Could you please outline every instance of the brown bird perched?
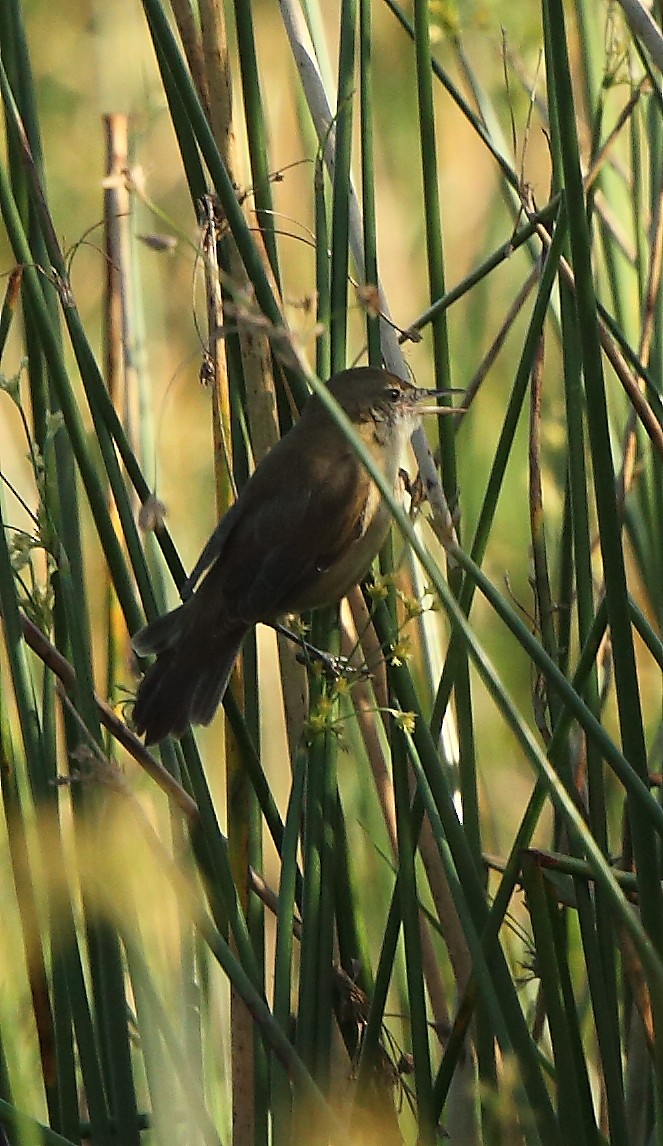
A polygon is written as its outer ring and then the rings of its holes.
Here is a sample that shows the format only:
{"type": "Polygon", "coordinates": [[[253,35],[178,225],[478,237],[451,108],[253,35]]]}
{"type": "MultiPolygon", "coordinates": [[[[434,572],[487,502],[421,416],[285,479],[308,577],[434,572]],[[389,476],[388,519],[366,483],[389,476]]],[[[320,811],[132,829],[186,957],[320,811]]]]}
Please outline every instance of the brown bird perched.
{"type": "MultiPolygon", "coordinates": [[[[179,737],[190,723],[209,724],[221,700],[246,632],[258,622],[272,622],[280,615],[335,604],[363,577],[386,538],[391,518],[376,486],[321,401],[314,395],[309,399],[298,422],[266,455],[217,527],[182,589],[183,605],[141,629],[132,639],[133,650],[141,657],[154,653],[158,657],[139,685],[133,716],[135,728],[151,744],[171,734],[179,737]]],[[[328,388],[355,426],[390,485],[396,490],[403,451],[422,413],[448,409],[422,406],[440,393],[417,388],[387,371],[368,367],[345,370],[331,378],[328,388]]]]}

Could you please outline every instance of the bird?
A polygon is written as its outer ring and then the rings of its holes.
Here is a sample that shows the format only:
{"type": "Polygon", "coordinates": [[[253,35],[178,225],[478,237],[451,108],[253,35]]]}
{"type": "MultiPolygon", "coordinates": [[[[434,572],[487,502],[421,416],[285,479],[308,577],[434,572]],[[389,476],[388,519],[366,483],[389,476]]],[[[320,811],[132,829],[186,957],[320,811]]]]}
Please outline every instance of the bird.
{"type": "MultiPolygon", "coordinates": [[[[181,590],[182,605],[138,630],[131,641],[137,657],[157,656],[139,683],[133,713],[133,726],[148,746],[170,735],[180,737],[190,724],[209,724],[221,701],[246,634],[257,622],[274,623],[279,616],[336,604],[364,577],[387,536],[391,515],[377,487],[318,395],[310,395],[297,422],[266,454],[216,528],[181,590]]],[[[450,407],[422,406],[447,391],[423,390],[381,367],[354,367],[334,374],[327,387],[353,424],[390,487],[398,491],[404,450],[423,413],[448,411],[450,407]]]]}

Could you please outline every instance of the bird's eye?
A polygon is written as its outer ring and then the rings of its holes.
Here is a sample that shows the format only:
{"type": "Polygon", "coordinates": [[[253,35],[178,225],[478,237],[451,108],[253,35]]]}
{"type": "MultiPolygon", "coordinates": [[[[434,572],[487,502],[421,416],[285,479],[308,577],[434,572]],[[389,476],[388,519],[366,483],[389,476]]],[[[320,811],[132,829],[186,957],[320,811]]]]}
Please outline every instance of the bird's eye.
{"type": "Polygon", "coordinates": [[[394,387],[387,390],[387,396],[389,400],[396,401],[401,397],[401,392],[399,388],[394,387]]]}

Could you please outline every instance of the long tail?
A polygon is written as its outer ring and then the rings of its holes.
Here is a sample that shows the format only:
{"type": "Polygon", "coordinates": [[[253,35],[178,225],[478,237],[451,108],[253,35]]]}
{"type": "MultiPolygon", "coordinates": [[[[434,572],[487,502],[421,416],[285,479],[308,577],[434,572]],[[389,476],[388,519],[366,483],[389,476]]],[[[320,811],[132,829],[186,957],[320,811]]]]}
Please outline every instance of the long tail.
{"type": "Polygon", "coordinates": [[[215,635],[217,639],[210,639],[211,633],[202,634],[186,623],[186,605],[179,608],[140,630],[132,640],[133,649],[141,656],[156,652],[157,660],[147,671],[138,689],[133,715],[133,723],[139,735],[145,734],[146,745],[161,741],[168,735],[181,736],[190,723],[209,724],[223,696],[246,630],[234,629],[215,635]]]}

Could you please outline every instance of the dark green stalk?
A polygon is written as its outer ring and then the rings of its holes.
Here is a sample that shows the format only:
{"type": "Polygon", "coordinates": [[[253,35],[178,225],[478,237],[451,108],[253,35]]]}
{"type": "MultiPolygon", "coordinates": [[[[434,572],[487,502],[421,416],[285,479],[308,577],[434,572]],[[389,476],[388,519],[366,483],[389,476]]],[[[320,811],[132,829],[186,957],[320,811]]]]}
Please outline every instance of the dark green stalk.
{"type": "MultiPolygon", "coordinates": [[[[541,466],[542,391],[545,339],[542,332],[532,365],[530,397],[529,452],[529,495],[531,538],[533,570],[533,584],[536,602],[536,614],[542,645],[551,658],[558,664],[558,652],[554,624],[554,607],[549,572],[541,466]]],[[[548,698],[551,717],[555,719],[556,698],[548,698]]]]}
{"type": "MultiPolygon", "coordinates": [[[[440,819],[442,836],[448,843],[469,915],[476,932],[482,932],[488,919],[488,909],[473,855],[454,807],[453,796],[444,772],[440,767],[438,753],[427,726],[422,719],[417,719],[414,726],[413,741],[434,800],[434,804],[440,819]]],[[[558,1135],[548,1096],[541,1078],[537,1057],[527,1029],[501,947],[493,940],[489,953],[494,987],[499,1000],[510,1041],[519,1057],[523,1078],[527,1080],[527,1095],[540,1120],[540,1130],[545,1141],[557,1142],[558,1135]]],[[[407,665],[389,665],[390,683],[398,699],[399,706],[406,712],[417,711],[417,701],[407,665]]],[[[374,609],[374,622],[382,645],[388,649],[395,638],[384,602],[379,602],[374,609]]]]}
{"type": "MultiPolygon", "coordinates": [[[[297,855],[307,767],[307,753],[301,748],[294,761],[293,780],[286,818],[281,856],[281,870],[279,886],[277,924],[274,965],[274,1018],[283,1031],[287,1031],[291,1021],[291,994],[293,947],[293,920],[295,916],[295,893],[297,878],[297,855]]],[[[275,1064],[272,1074],[272,1101],[273,1135],[275,1146],[288,1146],[292,1139],[292,1116],[290,1083],[280,1064],[275,1064]]]]}
{"type": "MultiPolygon", "coordinates": [[[[414,0],[414,24],[420,148],[422,172],[429,295],[431,301],[442,299],[446,292],[442,229],[442,206],[440,201],[437,156],[438,148],[435,124],[430,42],[429,7],[427,0],[414,0]]],[[[480,870],[481,841],[472,704],[468,659],[463,649],[455,657],[454,681],[459,749],[459,770],[464,826],[480,870]]],[[[438,423],[442,480],[447,502],[454,506],[458,497],[454,423],[450,418],[439,418],[438,423]]],[[[452,386],[451,367],[446,312],[440,309],[432,317],[432,344],[436,386],[440,388],[452,386]]],[[[486,1013],[481,1006],[477,1018],[477,1051],[479,1075],[485,1083],[495,1078],[494,1037],[486,1022],[486,1013]]],[[[458,596],[462,591],[462,575],[451,565],[448,572],[450,588],[458,596]]],[[[451,404],[448,399],[441,404],[451,404]]]]}
{"type": "MultiPolygon", "coordinates": [[[[560,783],[525,722],[511,702],[476,636],[452,595],[437,565],[413,529],[409,520],[359,435],[326,388],[316,378],[311,378],[311,384],[320,401],[343,431],[355,452],[371,475],[401,531],[407,538],[430,579],[453,625],[461,630],[473,662],[500,711],[526,756],[549,785],[552,798],[568,819],[570,828],[580,837],[601,882],[618,912],[622,923],[631,935],[651,978],[651,989],[663,989],[663,967],[650,941],[627,910],[603,856],[588,833],[574,802],[560,783]]],[[[583,726],[601,742],[607,759],[631,792],[637,797],[638,805],[649,812],[648,818],[660,825],[663,812],[651,797],[644,782],[639,778],[595,719],[520,619],[505,603],[482,572],[458,546],[449,545],[450,555],[470,574],[485,596],[553,686],[560,692],[583,726]]],[[[417,710],[416,700],[409,694],[415,704],[401,703],[405,711],[417,710]]],[[[387,647],[396,639],[386,631],[382,643],[387,647]]]]}
{"type": "MultiPolygon", "coordinates": [[[[285,335],[284,322],[260,256],[237,198],[236,192],[222,159],[169,25],[160,0],[143,0],[143,5],[152,37],[162,53],[172,75],[199,147],[209,171],[227,221],[248,276],[254,286],[258,305],[274,329],[274,335],[285,335]]],[[[304,398],[305,392],[300,370],[292,371],[290,382],[299,398],[304,398]]]]}
{"type": "MultiPolygon", "coordinates": [[[[4,168],[0,165],[0,207],[17,260],[24,265],[23,280],[34,315],[39,327],[39,335],[50,372],[61,406],[72,447],[90,503],[104,551],[122,607],[128,617],[136,618],[136,628],[141,615],[135,600],[133,589],[109,514],[103,489],[88,449],[87,439],[51,322],[50,316],[44,300],[37,270],[32,264],[32,259],[6,176],[4,168]]],[[[3,74],[0,68],[0,83],[3,74]]]]}
{"type": "Polygon", "coordinates": [[[210,791],[193,736],[189,731],[181,741],[193,795],[200,813],[200,822],[193,828],[192,843],[201,871],[206,876],[208,883],[207,888],[218,927],[222,928],[223,920],[218,916],[221,909],[229,922],[239,959],[246,973],[250,977],[256,991],[262,992],[262,975],[255,956],[248,932],[247,923],[240,905],[237,889],[232,876],[227,842],[220,830],[210,791]]]}
{"type": "MultiPolygon", "coordinates": [[[[489,935],[497,936],[520,877],[521,855],[529,847],[546,800],[546,789],[543,781],[538,779],[518,828],[498,887],[491,906],[489,919],[482,936],[482,945],[485,952],[489,935]]],[[[451,1038],[446,1048],[435,1085],[436,1100],[440,1108],[455,1066],[456,1059],[462,1048],[464,1037],[472,1017],[476,992],[474,972],[458,1011],[451,1038]]],[[[574,690],[580,691],[594,661],[605,632],[606,620],[606,610],[604,602],[599,610],[590,638],[582,653],[572,682],[574,690]]],[[[549,754],[554,757],[559,747],[567,739],[570,720],[569,714],[563,710],[553,732],[549,746],[549,754]]],[[[583,872],[588,869],[584,863],[583,872]]]]}
{"type": "Polygon", "coordinates": [[[392,729],[392,760],[398,841],[398,884],[400,896],[400,909],[403,925],[408,992],[410,1033],[414,1063],[414,1076],[417,1107],[418,1141],[424,1146],[432,1146],[437,1137],[432,1098],[431,1064],[425,998],[415,861],[416,855],[416,837],[413,832],[410,816],[410,805],[406,743],[396,720],[392,729]]]}
{"type": "Polygon", "coordinates": [[[39,1136],[39,1140],[45,1146],[78,1146],[76,1141],[65,1137],[47,1127],[34,1118],[24,1113],[8,1102],[0,1098],[0,1124],[5,1123],[17,1130],[22,1141],[35,1140],[35,1136],[39,1136]]]}
{"type": "MultiPolygon", "coordinates": [[[[313,677],[310,686],[310,719],[317,723],[309,743],[304,830],[304,870],[298,1016],[296,1045],[299,1054],[324,1091],[329,1083],[329,1055],[331,1031],[331,974],[333,931],[333,855],[333,807],[336,797],[336,770],[332,740],[334,733],[328,722],[330,700],[327,683],[320,677],[313,677]]],[[[331,610],[324,610],[314,615],[314,641],[327,648],[335,630],[335,618],[331,610]]]]}
{"type": "Polygon", "coordinates": [[[247,772],[254,791],[259,802],[261,811],[277,851],[280,855],[284,830],[282,820],[261,763],[259,755],[237,702],[229,689],[223,699],[224,711],[230,724],[243,760],[243,765],[247,772]]]}
{"type": "Polygon", "coordinates": [[[414,322],[410,323],[400,340],[407,340],[410,331],[420,332],[439,314],[444,312],[468,293],[475,286],[487,277],[489,273],[511,257],[514,251],[527,242],[536,234],[540,224],[547,227],[560,218],[560,197],[556,194],[544,208],[533,214],[527,224],[515,231],[513,235],[459,283],[433,302],[414,322]]]}
{"type": "Polygon", "coordinates": [[[120,1140],[128,1146],[140,1146],[140,1138],[137,1102],[130,1047],[124,977],[125,973],[117,933],[109,924],[96,919],[93,930],[88,928],[88,936],[93,976],[96,1016],[100,1026],[111,1112],[120,1140]]]}
{"type": "Polygon", "coordinates": [[[234,9],[247,138],[252,177],[252,189],[256,216],[276,283],[280,286],[278,256],[275,233],[271,192],[268,146],[259,76],[251,5],[235,0],[234,9]]]}
{"type": "Polygon", "coordinates": [[[633,215],[632,231],[635,244],[635,267],[638,284],[638,293],[642,303],[645,297],[646,275],[646,252],[649,246],[643,215],[645,199],[644,182],[645,161],[643,150],[642,109],[639,105],[630,117],[629,124],[630,144],[632,161],[631,168],[633,183],[632,205],[633,215]]]}
{"type": "MultiPolygon", "coordinates": [[[[331,969],[334,961],[335,913],[338,896],[337,854],[345,836],[337,836],[336,823],[339,806],[337,782],[337,745],[333,731],[325,733],[324,754],[321,759],[312,762],[322,770],[321,873],[320,920],[318,958],[318,1008],[316,1066],[315,1076],[325,1094],[329,1091],[332,1067],[332,1048],[334,1021],[333,988],[331,969]]],[[[338,628],[336,628],[336,641],[332,638],[329,646],[334,652],[338,652],[338,628]]]]}
{"type": "Polygon", "coordinates": [[[200,208],[208,188],[197,142],[176,82],[173,76],[166,57],[159,42],[155,40],[154,45],[157,62],[167,102],[171,121],[178,143],[183,168],[194,210],[198,221],[200,208]]]}
{"type": "Polygon", "coordinates": [[[315,232],[315,274],[317,302],[316,307],[316,318],[321,327],[321,331],[316,341],[316,372],[319,377],[325,379],[329,377],[331,372],[330,353],[330,316],[331,312],[330,283],[329,243],[325,197],[325,182],[323,157],[319,152],[315,162],[314,188],[315,232]]]}
{"type": "MultiPolygon", "coordinates": [[[[423,183],[429,292],[431,300],[443,298],[445,293],[445,280],[441,223],[442,213],[439,195],[437,161],[437,143],[433,104],[433,78],[431,66],[430,43],[429,7],[425,0],[414,0],[415,42],[419,120],[419,132],[423,183]]],[[[433,354],[437,389],[451,386],[451,372],[446,321],[443,312],[437,314],[432,322],[433,354]]],[[[440,423],[440,443],[442,454],[442,474],[447,498],[455,495],[457,487],[455,453],[453,447],[454,431],[451,418],[441,418],[440,423]]]]}
{"type": "MultiPolygon", "coordinates": [[[[566,233],[566,213],[562,199],[552,242],[544,264],[538,291],[527,332],[482,505],[471,548],[472,559],[480,566],[483,560],[524,400],[535,356],[557,271],[558,261],[566,233]]],[[[431,718],[431,730],[435,736],[439,733],[461,657],[460,638],[453,633],[447,654],[445,666],[434,703],[431,718]]],[[[474,592],[473,581],[466,579],[459,596],[459,604],[465,614],[469,615],[474,592]]]]}
{"type": "Polygon", "coordinates": [[[335,868],[336,922],[341,968],[368,994],[372,986],[371,956],[366,917],[362,911],[361,894],[361,881],[355,870],[343,807],[337,791],[334,819],[334,836],[336,843],[335,868]]]}
{"type": "Polygon", "coordinates": [[[372,1074],[378,1069],[378,1048],[383,1022],[389,988],[392,976],[401,924],[401,897],[397,878],[395,882],[388,914],[382,933],[382,942],[370,1002],[369,1011],[362,1038],[361,1052],[357,1074],[357,1107],[365,1101],[372,1074]]]}
{"type": "Polygon", "coordinates": [[[322,831],[322,810],[319,795],[315,790],[315,781],[311,775],[311,753],[309,747],[309,756],[304,816],[306,828],[302,912],[302,926],[299,982],[297,1038],[296,1045],[299,1056],[311,1071],[315,1066],[315,1038],[317,1015],[318,933],[320,905],[321,876],[320,839],[322,831]]]}
{"type": "Polygon", "coordinates": [[[629,597],[629,605],[633,623],[637,631],[654,659],[663,671],[663,642],[658,633],[654,630],[644,614],[633,599],[629,597]]]}
{"type": "MultiPolygon", "coordinates": [[[[587,415],[608,613],[612,634],[617,703],[624,754],[644,784],[647,779],[646,749],[634,649],[627,602],[627,587],[620,525],[614,490],[614,477],[592,272],[591,253],[580,167],[574,105],[566,43],[564,16],[561,0],[547,0],[546,9],[550,24],[550,48],[559,124],[560,145],[569,211],[569,229],[575,279],[579,334],[587,407],[587,415]]],[[[663,950],[663,897],[658,879],[656,842],[651,824],[643,818],[633,799],[628,799],[628,805],[639,886],[643,925],[660,955],[663,950]]],[[[663,1047],[658,1039],[656,1055],[656,1084],[660,1107],[663,1091],[663,1047]]],[[[659,1031],[663,1022],[663,1000],[651,998],[655,1031],[659,1031]]]]}
{"type": "Polygon", "coordinates": [[[72,1008],[68,990],[66,961],[63,952],[54,941],[55,933],[55,925],[51,930],[51,947],[50,951],[55,1049],[57,1068],[58,1114],[58,1129],[66,1135],[76,1139],[78,1132],[79,1120],[79,1100],[74,1041],[72,1008]]]}
{"type": "MultiPolygon", "coordinates": [[[[372,44],[372,11],[371,0],[360,0],[359,7],[360,122],[362,210],[363,224],[364,275],[365,286],[377,290],[378,278],[377,249],[377,231],[375,197],[372,44]]],[[[380,366],[382,362],[380,335],[380,319],[372,310],[370,303],[366,300],[366,324],[369,365],[380,366]]]]}
{"type": "Polygon", "coordinates": [[[586,1146],[597,1141],[590,1089],[583,1056],[578,1054],[577,1022],[574,1001],[563,988],[562,980],[565,976],[564,963],[566,955],[559,941],[561,918],[554,916],[558,909],[547,893],[541,871],[533,854],[524,856],[522,871],[528,907],[532,924],[537,956],[537,973],[540,977],[547,1020],[549,1025],[555,1063],[557,1089],[557,1106],[564,1140],[586,1146]]]}
{"type": "Polygon", "coordinates": [[[10,274],[0,314],[0,362],[1,362],[10,328],[14,317],[19,292],[21,273],[20,269],[16,269],[10,274]]]}
{"type": "MultiPolygon", "coordinates": [[[[663,620],[663,592],[661,588],[663,569],[662,545],[663,497],[661,486],[663,479],[663,465],[660,457],[647,450],[645,459],[652,511],[652,525],[648,532],[647,561],[644,577],[660,626],[663,620]]],[[[652,99],[648,112],[647,128],[649,159],[649,183],[646,201],[651,228],[661,228],[661,201],[663,182],[663,163],[660,158],[663,145],[663,118],[660,103],[652,99]]],[[[663,328],[661,322],[661,305],[663,298],[660,266],[656,269],[656,251],[652,250],[650,258],[651,291],[652,297],[646,301],[646,307],[651,307],[653,326],[648,360],[650,369],[657,382],[659,394],[663,386],[663,328]]]]}
{"type": "MultiPolygon", "coordinates": [[[[577,602],[578,634],[581,647],[587,643],[594,620],[594,597],[591,544],[583,423],[582,368],[577,317],[573,295],[565,282],[560,281],[560,302],[568,442],[570,512],[576,572],[575,591],[577,602]]],[[[604,1074],[611,1131],[619,1141],[624,1139],[626,1133],[621,1062],[614,931],[611,911],[599,888],[593,901],[582,885],[577,890],[580,928],[604,1074]]],[[[604,854],[608,854],[607,824],[602,755],[593,738],[588,738],[586,745],[590,816],[593,834],[604,854]]],[[[550,116],[555,186],[563,183],[563,170],[557,101],[554,87],[550,95],[550,116]]],[[[594,715],[600,717],[597,672],[593,665],[582,690],[583,698],[594,715]]],[[[544,12],[547,57],[550,62],[552,49],[550,29],[544,12]]]]}
{"type": "Polygon", "coordinates": [[[318,1088],[284,1032],[276,1022],[265,1001],[256,990],[248,976],[221,935],[216,930],[207,916],[201,916],[195,922],[208,947],[253,1016],[257,1030],[268,1048],[277,1055],[281,1063],[285,1067],[292,1082],[299,1090],[302,1103],[310,1118],[320,1119],[320,1131],[340,1140],[342,1133],[341,1128],[318,1088]]]}
{"type": "MultiPolygon", "coordinates": [[[[493,141],[481,118],[472,109],[450,77],[435,58],[431,56],[429,47],[428,66],[432,73],[443,85],[455,103],[478,135],[484,145],[499,165],[501,172],[506,181],[515,191],[519,191],[519,182],[518,175],[493,141]]],[[[387,6],[410,37],[414,41],[416,37],[415,27],[408,19],[398,4],[391,0],[384,0],[387,6]]]]}
{"type": "Polygon", "coordinates": [[[143,951],[132,937],[141,933],[138,912],[133,909],[129,907],[129,917],[124,919],[121,935],[136,1006],[137,1027],[141,1035],[141,1048],[151,1106],[151,1124],[154,1136],[161,1140],[168,1136],[175,1118],[185,1119],[191,1128],[189,1132],[207,1146],[221,1146],[221,1141],[208,1112],[197,1062],[189,1057],[179,1030],[169,1016],[156,988],[143,951]],[[166,1098],[163,1094],[164,1084],[172,1081],[172,1076],[167,1070],[166,1057],[171,1061],[178,1086],[174,1086],[166,1098]]]}
{"type": "MultiPolygon", "coordinates": [[[[67,1052],[70,1047],[70,1018],[73,1025],[81,1074],[95,1145],[110,1146],[111,1132],[98,1032],[92,1017],[71,903],[62,896],[56,904],[49,904],[52,942],[58,954],[57,976],[62,978],[63,996],[55,995],[54,1013],[59,1047],[67,1052]]],[[[68,1120],[78,1126],[78,1103],[67,1112],[68,1120]]],[[[62,853],[58,858],[64,869],[66,862],[62,853]]],[[[72,1055],[70,1068],[75,1069],[76,1061],[72,1055]]],[[[54,965],[54,980],[57,970],[54,965]]]]}
{"type": "Polygon", "coordinates": [[[564,493],[564,502],[557,567],[557,591],[556,640],[557,644],[560,670],[568,677],[571,649],[572,607],[574,588],[574,561],[571,496],[571,489],[567,470],[564,493]]]}
{"type": "Polygon", "coordinates": [[[340,31],[333,180],[331,236],[330,299],[330,365],[332,374],[344,368],[346,363],[347,316],[347,291],[349,256],[349,210],[351,179],[351,166],[356,14],[356,0],[342,0],[340,19],[340,31]]]}

